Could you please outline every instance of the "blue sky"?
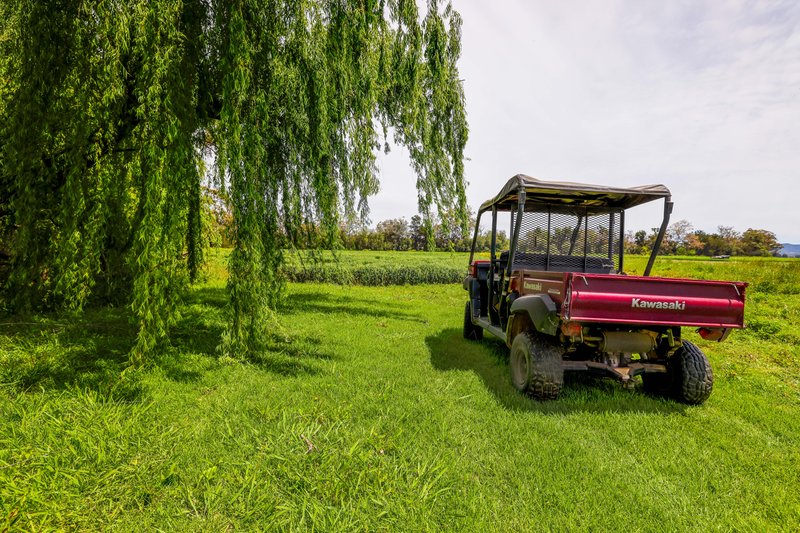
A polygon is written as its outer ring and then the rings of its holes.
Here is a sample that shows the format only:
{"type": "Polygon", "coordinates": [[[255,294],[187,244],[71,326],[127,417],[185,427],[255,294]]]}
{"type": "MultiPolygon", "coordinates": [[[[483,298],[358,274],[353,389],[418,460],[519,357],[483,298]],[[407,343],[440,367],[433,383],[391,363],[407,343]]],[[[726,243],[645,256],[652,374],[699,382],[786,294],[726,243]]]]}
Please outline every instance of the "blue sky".
{"type": "MultiPolygon", "coordinates": [[[[772,230],[782,242],[800,243],[800,2],[684,1],[514,1],[452,0],[464,19],[461,75],[464,79],[471,136],[466,149],[469,204],[474,207],[495,194],[512,174],[525,173],[538,178],[626,186],[660,182],[671,188],[676,206],[672,220],[687,219],[697,228],[713,232],[719,224],[742,231],[750,227],[772,230]]],[[[416,214],[415,179],[404,150],[397,148],[388,156],[380,157],[382,192],[370,200],[372,221],[416,214]]],[[[627,220],[628,229],[648,229],[659,224],[661,206],[650,206],[634,209],[627,220]]]]}

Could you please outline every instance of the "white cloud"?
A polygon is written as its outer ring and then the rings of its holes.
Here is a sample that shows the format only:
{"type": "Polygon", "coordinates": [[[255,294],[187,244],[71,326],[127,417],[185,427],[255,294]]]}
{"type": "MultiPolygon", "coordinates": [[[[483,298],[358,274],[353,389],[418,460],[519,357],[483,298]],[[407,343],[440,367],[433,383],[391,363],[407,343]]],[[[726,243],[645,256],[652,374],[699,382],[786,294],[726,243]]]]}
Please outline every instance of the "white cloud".
{"type": "MultiPolygon", "coordinates": [[[[626,185],[660,182],[671,188],[676,205],[675,219],[686,218],[699,228],[713,231],[717,225],[732,225],[741,230],[752,227],[774,230],[782,241],[800,242],[800,226],[795,212],[800,186],[800,2],[755,2],[555,2],[454,0],[464,19],[461,71],[465,86],[471,133],[467,149],[468,197],[473,207],[495,194],[508,177],[520,172],[547,179],[626,185]]],[[[401,153],[381,159],[383,192],[371,202],[374,220],[416,213],[415,178],[401,153]]],[[[647,215],[631,214],[629,228],[648,228],[658,224],[658,206],[647,215]]]]}

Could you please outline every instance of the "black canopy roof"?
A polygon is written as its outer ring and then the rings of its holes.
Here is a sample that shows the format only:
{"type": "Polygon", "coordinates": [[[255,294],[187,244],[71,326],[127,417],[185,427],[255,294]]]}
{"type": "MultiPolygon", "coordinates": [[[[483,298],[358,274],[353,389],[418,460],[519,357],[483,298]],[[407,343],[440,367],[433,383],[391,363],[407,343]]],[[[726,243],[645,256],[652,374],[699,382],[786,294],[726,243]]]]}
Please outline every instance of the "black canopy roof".
{"type": "Polygon", "coordinates": [[[670,198],[671,194],[668,188],[663,185],[657,184],[625,188],[567,182],[544,181],[520,173],[508,181],[497,196],[481,204],[480,213],[496,206],[501,210],[516,208],[520,191],[524,190],[526,194],[526,204],[540,204],[564,207],[576,207],[625,209],[662,198],[670,198]]]}

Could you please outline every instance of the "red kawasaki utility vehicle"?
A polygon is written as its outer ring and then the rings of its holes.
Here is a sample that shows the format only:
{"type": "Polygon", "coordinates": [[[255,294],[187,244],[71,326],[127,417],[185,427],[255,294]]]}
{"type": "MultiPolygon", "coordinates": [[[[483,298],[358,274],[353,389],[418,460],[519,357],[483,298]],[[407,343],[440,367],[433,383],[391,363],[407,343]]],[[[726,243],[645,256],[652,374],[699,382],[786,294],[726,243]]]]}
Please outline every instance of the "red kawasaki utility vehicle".
{"type": "Polygon", "coordinates": [[[464,316],[464,337],[480,341],[485,330],[505,341],[511,349],[510,364],[513,383],[518,390],[539,399],[554,399],[561,391],[565,371],[586,371],[616,378],[630,386],[633,377],[641,374],[645,391],[670,396],[689,404],[700,404],[710,396],[714,377],[707,357],[696,345],[681,338],[681,327],[696,327],[702,339],[724,341],[732,328],[742,328],[746,283],[649,277],[670,218],[672,204],[669,190],[662,185],[622,188],[562,182],[545,182],[520,174],[509,180],[497,196],[483,204],[478,212],[469,270],[463,286],[470,293],[464,316]],[[623,271],[624,210],[657,199],[664,199],[664,217],[643,276],[627,276],[623,271]],[[479,225],[484,214],[492,215],[491,260],[473,260],[479,225]],[[510,220],[510,250],[496,251],[499,212],[510,220]]]}

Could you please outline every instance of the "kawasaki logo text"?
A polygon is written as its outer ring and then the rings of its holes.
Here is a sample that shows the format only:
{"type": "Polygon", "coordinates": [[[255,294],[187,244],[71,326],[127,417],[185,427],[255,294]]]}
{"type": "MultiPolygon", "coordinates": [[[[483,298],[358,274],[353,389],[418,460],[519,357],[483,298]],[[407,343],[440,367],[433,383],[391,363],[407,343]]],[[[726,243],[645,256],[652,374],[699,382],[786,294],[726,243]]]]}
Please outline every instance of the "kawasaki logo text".
{"type": "Polygon", "coordinates": [[[638,298],[632,298],[631,303],[631,307],[635,308],[650,309],[680,310],[679,311],[685,310],[686,306],[686,301],[674,301],[670,302],[662,301],[649,301],[638,298]]]}

